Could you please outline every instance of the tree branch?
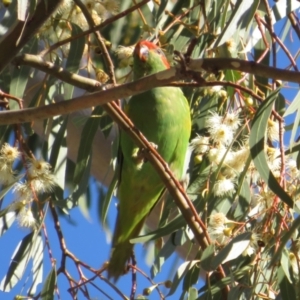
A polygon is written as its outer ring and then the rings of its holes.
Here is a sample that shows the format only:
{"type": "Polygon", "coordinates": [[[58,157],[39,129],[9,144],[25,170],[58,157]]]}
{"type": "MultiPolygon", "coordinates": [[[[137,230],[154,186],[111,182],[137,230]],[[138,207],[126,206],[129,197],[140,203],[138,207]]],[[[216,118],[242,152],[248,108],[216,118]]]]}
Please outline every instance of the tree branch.
{"type": "MultiPolygon", "coordinates": [[[[173,67],[169,69],[143,78],[136,81],[120,85],[116,87],[76,98],[70,100],[35,108],[29,108],[19,111],[0,112],[0,124],[13,124],[34,121],[34,120],[45,119],[54,116],[68,114],[72,112],[107,103],[117,99],[124,98],[141,93],[153,88],[163,86],[173,85],[174,81],[178,81],[189,78],[198,73],[202,73],[204,71],[216,73],[222,70],[230,69],[285,81],[300,83],[300,73],[266,66],[258,63],[245,61],[237,59],[221,58],[214,58],[210,59],[203,59],[191,60],[187,66],[187,71],[183,72],[177,67],[173,67]]],[[[26,54],[16,58],[14,61],[17,65],[28,65],[52,75],[66,82],[90,91],[102,89],[98,81],[68,72],[62,68],[44,60],[38,56],[26,54]]]]}

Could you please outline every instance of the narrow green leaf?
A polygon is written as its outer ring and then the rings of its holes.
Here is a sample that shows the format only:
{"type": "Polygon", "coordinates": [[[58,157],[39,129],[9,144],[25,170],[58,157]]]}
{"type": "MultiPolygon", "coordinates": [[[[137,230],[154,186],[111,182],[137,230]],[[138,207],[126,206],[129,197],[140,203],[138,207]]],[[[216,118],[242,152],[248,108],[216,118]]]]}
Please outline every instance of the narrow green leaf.
{"type": "Polygon", "coordinates": [[[176,290],[179,284],[186,274],[195,264],[199,263],[199,260],[194,260],[190,261],[187,261],[180,265],[174,277],[172,282],[173,282],[172,286],[167,296],[169,296],[173,294],[176,290]]]}
{"type": "MultiPolygon", "coordinates": [[[[234,70],[226,70],[225,73],[225,80],[228,81],[233,82],[237,82],[241,77],[241,73],[234,70]]],[[[226,89],[229,97],[233,97],[233,96],[235,93],[235,89],[231,87],[228,86],[226,89]]]]}
{"type": "MultiPolygon", "coordinates": [[[[199,278],[200,271],[199,264],[195,264],[187,273],[185,277],[184,276],[183,285],[183,291],[185,291],[189,292],[193,285],[194,285],[198,282],[199,278]]],[[[198,297],[198,292],[197,295],[198,297]]]]}
{"type": "Polygon", "coordinates": [[[293,147],[294,149],[294,143],[297,131],[298,131],[300,120],[300,109],[299,111],[300,103],[300,92],[298,92],[294,99],[287,109],[286,110],[283,116],[286,117],[291,114],[294,113],[296,113],[296,115],[293,119],[293,123],[291,124],[292,128],[292,131],[290,139],[290,144],[289,142],[290,147],[288,147],[292,150],[293,147]]]}
{"type": "MultiPolygon", "coordinates": [[[[263,39],[261,38],[261,34],[258,30],[258,34],[259,38],[257,42],[253,41],[251,46],[252,48],[254,44],[254,59],[255,61],[259,59],[260,59],[260,64],[264,65],[269,66],[270,60],[270,52],[269,52],[265,55],[264,56],[265,46],[263,39]],[[263,57],[262,59],[260,58],[263,57]]],[[[269,79],[267,77],[259,76],[255,75],[255,79],[261,91],[266,95],[268,94],[268,87],[267,89],[269,79]]],[[[266,33],[266,38],[271,44],[270,35],[266,33]]]]}
{"type": "Polygon", "coordinates": [[[192,287],[188,290],[188,295],[186,299],[189,300],[196,300],[198,296],[198,290],[196,288],[192,287]]]}
{"type": "Polygon", "coordinates": [[[252,232],[245,232],[235,237],[217,254],[212,262],[212,269],[217,269],[218,266],[222,264],[231,260],[235,259],[240,256],[249,245],[251,237],[252,232]]]}
{"type": "Polygon", "coordinates": [[[10,87],[11,79],[11,71],[10,66],[6,66],[0,73],[0,82],[1,90],[6,92],[9,91],[10,87]]]}
{"type": "Polygon", "coordinates": [[[56,285],[57,277],[56,268],[54,265],[52,269],[46,279],[45,283],[41,292],[41,299],[44,300],[53,300],[54,298],[54,294],[56,285]]]}
{"type": "Polygon", "coordinates": [[[170,236],[170,237],[168,240],[160,250],[156,256],[150,271],[151,275],[151,278],[153,278],[160,272],[163,265],[168,258],[175,252],[176,246],[173,241],[172,236],[170,236]]]}
{"type": "MultiPolygon", "coordinates": [[[[163,226],[145,235],[142,235],[136,238],[132,239],[131,238],[131,243],[142,243],[162,237],[170,234],[182,228],[186,228],[186,222],[181,213],[179,215],[173,218],[170,222],[163,226]]],[[[198,200],[193,202],[194,206],[197,211],[203,211],[204,201],[200,201],[203,200],[201,198],[199,202],[198,200]]]]}
{"type": "Polygon", "coordinates": [[[4,188],[1,189],[0,194],[0,199],[1,199],[13,188],[16,183],[17,182],[23,177],[24,177],[23,173],[22,175],[18,175],[17,178],[16,176],[14,182],[12,182],[4,188]]]}
{"type": "Polygon", "coordinates": [[[218,47],[220,46],[229,40],[237,31],[243,19],[247,16],[248,10],[251,11],[251,6],[252,8],[253,3],[252,1],[242,0],[235,3],[234,9],[227,23],[225,28],[220,35],[212,47],[218,47]]]}
{"type": "Polygon", "coordinates": [[[297,299],[296,293],[295,291],[295,287],[292,283],[291,284],[287,278],[285,273],[282,267],[280,267],[277,269],[277,273],[280,290],[280,294],[282,299],[297,299]]]}
{"type": "Polygon", "coordinates": [[[251,299],[252,294],[252,290],[251,287],[248,287],[241,284],[238,284],[238,285],[231,288],[228,294],[228,300],[238,300],[236,299],[242,300],[251,299]]]}
{"type": "Polygon", "coordinates": [[[48,142],[49,151],[50,153],[49,157],[49,162],[54,169],[55,169],[57,164],[59,167],[62,163],[60,159],[58,162],[59,155],[60,157],[60,152],[61,148],[66,148],[66,130],[68,121],[68,117],[61,117],[57,118],[53,118],[53,123],[48,142]]]}
{"type": "Polygon", "coordinates": [[[107,191],[105,195],[103,200],[101,200],[100,207],[100,219],[103,225],[104,224],[105,224],[108,211],[111,201],[114,195],[114,192],[118,184],[119,179],[119,175],[118,171],[116,171],[107,191]]]}
{"type": "Polygon", "coordinates": [[[30,256],[31,249],[32,244],[32,240],[34,236],[33,232],[23,238],[17,246],[12,256],[8,271],[4,278],[2,280],[0,284],[0,290],[7,292],[9,292],[19,281],[22,277],[26,269],[30,256]]]}
{"type": "Polygon", "coordinates": [[[250,142],[249,140],[251,155],[255,165],[263,180],[267,183],[269,187],[274,193],[280,197],[282,201],[292,208],[294,203],[290,196],[289,196],[279,184],[269,168],[264,150],[265,146],[265,134],[269,117],[271,113],[273,104],[277,97],[278,91],[270,95],[261,105],[257,111],[253,120],[252,126],[250,134],[250,142]]]}
{"type": "Polygon", "coordinates": [[[215,246],[213,245],[209,245],[203,252],[200,261],[200,265],[204,270],[208,272],[212,270],[211,268],[212,262],[215,256],[215,246]]]}
{"type": "Polygon", "coordinates": [[[85,217],[89,218],[88,213],[88,206],[86,201],[87,199],[85,194],[86,194],[88,182],[90,177],[91,162],[90,155],[88,158],[87,164],[81,177],[81,181],[77,184],[76,184],[73,192],[66,200],[66,201],[70,201],[74,204],[72,205],[75,206],[79,205],[79,207],[81,211],[85,217]]]}
{"type": "Polygon", "coordinates": [[[276,253],[273,256],[270,262],[270,265],[273,265],[278,262],[278,261],[281,257],[281,254],[286,245],[293,236],[295,232],[300,226],[300,216],[297,216],[297,217],[293,222],[292,226],[290,226],[289,230],[282,235],[281,237],[279,246],[276,253]]]}
{"type": "MultiPolygon", "coordinates": [[[[28,66],[20,65],[22,66],[14,67],[12,74],[11,81],[11,83],[9,93],[19,98],[23,98],[26,86],[30,77],[31,68],[28,66]]],[[[22,52],[25,53],[36,53],[37,49],[37,40],[38,39],[34,38],[23,48],[22,52]]],[[[19,109],[19,105],[16,101],[10,100],[10,109],[14,110],[15,109],[19,109]]]]}
{"type": "Polygon", "coordinates": [[[111,117],[102,109],[102,112],[100,116],[99,114],[100,121],[99,125],[106,139],[108,137],[110,133],[114,123],[111,117]]]}
{"type": "Polygon", "coordinates": [[[297,112],[300,106],[300,91],[298,91],[298,92],[294,99],[288,107],[285,112],[283,116],[284,117],[286,117],[291,114],[296,112],[296,110],[297,112]]]}
{"type": "MultiPolygon", "coordinates": [[[[85,45],[85,38],[83,35],[83,37],[72,40],[66,64],[66,69],[71,72],[77,72],[79,68],[82,57],[83,52],[85,45]]],[[[75,36],[81,33],[82,33],[82,29],[77,25],[73,23],[70,23],[70,24],[72,28],[72,36],[75,36]]]]}
{"type": "Polygon", "coordinates": [[[4,210],[4,212],[7,211],[6,212],[0,219],[0,236],[2,236],[10,227],[13,223],[16,218],[16,212],[13,211],[4,210]]]}
{"type": "MultiPolygon", "coordinates": [[[[63,192],[65,189],[65,182],[67,163],[67,152],[68,152],[66,140],[67,130],[68,117],[54,117],[52,123],[52,128],[48,140],[48,144],[49,162],[54,170],[56,184],[60,187],[63,192]]],[[[63,194],[59,196],[63,199],[63,194]]]]}
{"type": "MultiPolygon", "coordinates": [[[[217,295],[226,285],[232,284],[235,281],[237,281],[249,274],[252,268],[251,266],[246,266],[231,273],[230,276],[223,278],[216,283],[212,285],[206,285],[201,288],[200,287],[199,293],[202,295],[196,300],[198,300],[216,299],[211,296],[217,295]]],[[[223,299],[221,298],[216,298],[221,300],[223,299]]]]}
{"type": "Polygon", "coordinates": [[[281,266],[283,271],[284,271],[286,277],[290,284],[291,282],[292,284],[292,278],[291,280],[290,272],[289,268],[290,268],[289,258],[289,254],[286,248],[284,248],[281,254],[281,258],[280,263],[281,266]]]}
{"type": "Polygon", "coordinates": [[[277,98],[275,102],[275,111],[281,116],[283,116],[285,112],[286,103],[284,95],[281,93],[279,93],[277,98]]]}
{"type": "Polygon", "coordinates": [[[101,111],[101,107],[96,107],[93,112],[91,116],[86,122],[82,131],[81,135],[80,144],[78,152],[77,161],[74,173],[74,177],[73,182],[78,185],[81,180],[87,166],[88,162],[90,159],[91,152],[93,140],[99,126],[100,119],[97,117],[101,111]]]}
{"type": "MultiPolygon", "coordinates": [[[[66,63],[66,70],[71,71],[69,72],[77,73],[79,70],[82,57],[85,45],[85,37],[83,36],[80,38],[72,40],[66,63]]],[[[74,87],[75,86],[67,83],[64,83],[64,93],[65,99],[69,99],[73,97],[74,87]]],[[[82,33],[82,29],[77,25],[73,23],[69,23],[72,28],[72,36],[82,33]]]]}
{"type": "Polygon", "coordinates": [[[249,166],[251,162],[251,157],[249,156],[245,165],[244,171],[242,173],[239,179],[238,189],[237,190],[236,195],[238,198],[236,205],[236,207],[233,212],[234,220],[243,220],[245,216],[249,213],[249,206],[251,202],[251,193],[249,184],[246,179],[245,177],[249,166]]]}
{"type": "Polygon", "coordinates": [[[32,269],[33,278],[32,280],[32,284],[28,291],[29,296],[30,295],[34,295],[36,293],[38,285],[43,282],[43,252],[44,248],[43,244],[43,240],[40,234],[39,233],[36,237],[34,246],[31,255],[33,264],[32,269]]]}
{"type": "Polygon", "coordinates": [[[273,23],[277,22],[286,17],[291,12],[296,10],[300,7],[300,3],[297,1],[289,0],[285,0],[287,1],[278,1],[272,8],[273,13],[272,14],[272,19],[273,23]]]}

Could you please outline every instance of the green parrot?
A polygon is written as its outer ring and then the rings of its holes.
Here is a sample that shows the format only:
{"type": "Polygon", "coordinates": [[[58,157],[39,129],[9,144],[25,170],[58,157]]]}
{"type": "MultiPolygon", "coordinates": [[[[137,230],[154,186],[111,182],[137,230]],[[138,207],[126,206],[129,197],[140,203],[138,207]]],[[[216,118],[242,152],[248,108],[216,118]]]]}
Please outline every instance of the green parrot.
{"type": "MultiPolygon", "coordinates": [[[[108,276],[116,280],[125,273],[127,263],[133,252],[133,244],[130,243],[130,239],[137,237],[144,224],[145,219],[164,191],[165,187],[160,177],[150,163],[139,158],[139,149],[129,136],[122,132],[120,138],[120,146],[123,157],[121,166],[120,183],[117,196],[119,200],[117,220],[113,238],[111,256],[108,266],[108,276]]],[[[190,111],[188,102],[180,88],[174,87],[158,87],[132,97],[125,108],[125,112],[135,125],[151,143],[156,144],[157,150],[167,163],[177,179],[182,179],[184,165],[191,129],[190,111]]],[[[134,59],[133,68],[134,80],[171,68],[162,50],[149,41],[142,41],[136,44],[133,55],[134,59]]]]}

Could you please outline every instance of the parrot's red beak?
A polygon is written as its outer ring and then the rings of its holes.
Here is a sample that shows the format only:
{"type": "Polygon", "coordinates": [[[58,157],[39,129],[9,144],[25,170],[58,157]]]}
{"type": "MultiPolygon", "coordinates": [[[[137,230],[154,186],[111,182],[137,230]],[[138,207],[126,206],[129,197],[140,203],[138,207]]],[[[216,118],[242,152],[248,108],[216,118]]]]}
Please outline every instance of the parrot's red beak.
{"type": "Polygon", "coordinates": [[[147,60],[149,52],[149,48],[147,46],[144,42],[141,42],[137,44],[135,48],[135,54],[139,59],[140,60],[144,62],[147,60]]]}

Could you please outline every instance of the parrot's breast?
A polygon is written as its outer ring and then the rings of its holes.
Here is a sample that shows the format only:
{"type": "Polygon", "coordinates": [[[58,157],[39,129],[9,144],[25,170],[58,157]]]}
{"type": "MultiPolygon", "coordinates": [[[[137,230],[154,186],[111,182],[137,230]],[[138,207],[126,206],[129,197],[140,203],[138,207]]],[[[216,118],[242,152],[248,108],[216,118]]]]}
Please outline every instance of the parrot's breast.
{"type": "MultiPolygon", "coordinates": [[[[126,112],[129,117],[137,128],[141,131],[148,141],[155,144],[159,153],[169,165],[177,179],[181,179],[191,128],[190,114],[188,102],[179,88],[171,87],[159,87],[135,96],[131,98],[126,108],[126,112]]],[[[135,156],[139,149],[131,139],[123,132],[121,135],[121,147],[124,158],[122,163],[121,182],[118,191],[118,195],[120,202],[120,217],[122,215],[121,226],[127,229],[127,233],[124,232],[123,238],[128,238],[138,222],[144,219],[157,201],[164,189],[164,184],[157,173],[149,162],[142,163],[142,166],[138,165],[135,156]]]]}

